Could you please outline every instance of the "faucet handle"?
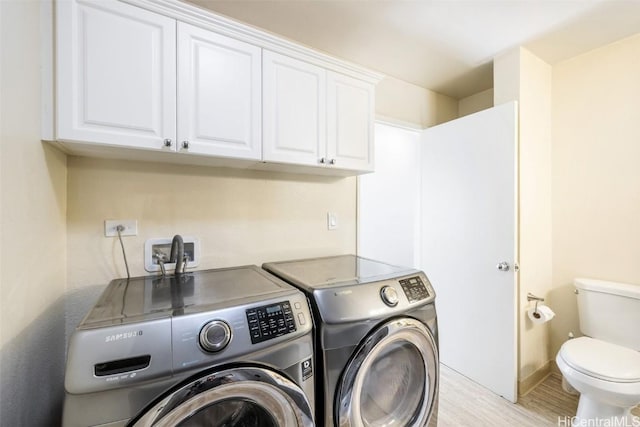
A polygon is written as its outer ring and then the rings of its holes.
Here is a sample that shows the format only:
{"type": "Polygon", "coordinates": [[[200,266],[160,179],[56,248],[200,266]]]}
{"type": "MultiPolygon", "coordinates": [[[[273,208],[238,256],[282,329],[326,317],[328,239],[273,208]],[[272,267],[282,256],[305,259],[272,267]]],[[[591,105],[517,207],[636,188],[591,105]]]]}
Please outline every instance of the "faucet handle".
{"type": "Polygon", "coordinates": [[[167,255],[162,252],[156,249],[154,252],[153,257],[157,262],[160,267],[161,271],[163,277],[166,276],[165,262],[167,262],[167,255]]]}
{"type": "Polygon", "coordinates": [[[167,255],[161,251],[157,249],[156,249],[153,254],[153,257],[156,261],[157,259],[158,264],[164,263],[169,261],[167,255]]]}

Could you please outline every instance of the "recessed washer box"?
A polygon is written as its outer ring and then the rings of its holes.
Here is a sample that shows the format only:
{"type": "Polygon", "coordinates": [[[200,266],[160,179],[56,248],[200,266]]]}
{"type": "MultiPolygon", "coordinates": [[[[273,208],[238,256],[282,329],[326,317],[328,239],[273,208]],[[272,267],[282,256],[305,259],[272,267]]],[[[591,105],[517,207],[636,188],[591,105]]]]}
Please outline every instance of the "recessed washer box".
{"type": "MultiPolygon", "coordinates": [[[[164,259],[168,260],[164,264],[167,272],[172,273],[175,269],[176,263],[169,263],[171,246],[173,238],[155,238],[146,240],[144,251],[144,263],[146,272],[159,272],[161,269],[157,257],[154,257],[154,254],[159,253],[164,254],[164,259]]],[[[188,269],[199,266],[200,250],[199,240],[194,237],[188,236],[183,236],[184,248],[184,252],[188,259],[186,267],[188,269]]]]}

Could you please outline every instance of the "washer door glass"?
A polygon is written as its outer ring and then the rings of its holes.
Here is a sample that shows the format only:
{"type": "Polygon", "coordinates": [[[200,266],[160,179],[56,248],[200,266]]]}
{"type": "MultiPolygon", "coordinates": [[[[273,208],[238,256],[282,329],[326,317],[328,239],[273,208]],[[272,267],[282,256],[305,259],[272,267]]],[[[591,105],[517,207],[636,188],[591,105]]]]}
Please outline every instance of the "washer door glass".
{"type": "Polygon", "coordinates": [[[178,427],[226,426],[231,427],[278,427],[278,423],[266,408],[252,401],[237,398],[233,399],[223,400],[201,409],[178,424],[178,427]]]}
{"type": "Polygon", "coordinates": [[[144,426],[221,427],[313,427],[313,418],[311,406],[302,389],[285,377],[266,368],[254,367],[238,367],[206,373],[187,381],[152,403],[127,425],[138,427],[144,426]]]}
{"type": "Polygon", "coordinates": [[[435,341],[427,328],[420,322],[414,319],[405,318],[387,322],[375,330],[360,346],[345,369],[336,395],[335,416],[339,426],[391,427],[396,426],[427,426],[438,385],[438,360],[435,341]]]}

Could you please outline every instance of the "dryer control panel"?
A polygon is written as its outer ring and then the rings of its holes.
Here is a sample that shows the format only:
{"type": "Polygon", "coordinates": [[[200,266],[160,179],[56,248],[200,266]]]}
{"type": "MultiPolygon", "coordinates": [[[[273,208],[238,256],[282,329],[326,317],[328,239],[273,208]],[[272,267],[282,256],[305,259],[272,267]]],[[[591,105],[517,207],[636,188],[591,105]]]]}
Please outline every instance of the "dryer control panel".
{"type": "Polygon", "coordinates": [[[246,310],[246,315],[249,326],[251,340],[252,344],[255,344],[296,331],[296,324],[294,320],[292,309],[289,300],[277,303],[258,307],[254,307],[246,310]]]}
{"type": "Polygon", "coordinates": [[[427,288],[423,282],[420,276],[415,276],[399,280],[399,282],[410,304],[411,303],[422,300],[428,298],[430,294],[427,288]]]}

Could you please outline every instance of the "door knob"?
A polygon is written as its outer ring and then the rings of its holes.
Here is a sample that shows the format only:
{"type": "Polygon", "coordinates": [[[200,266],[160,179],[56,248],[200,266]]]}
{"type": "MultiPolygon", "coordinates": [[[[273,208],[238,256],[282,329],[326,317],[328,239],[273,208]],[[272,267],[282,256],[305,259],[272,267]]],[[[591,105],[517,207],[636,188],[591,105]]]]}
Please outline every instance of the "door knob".
{"type": "Polygon", "coordinates": [[[509,271],[509,265],[507,262],[503,261],[504,262],[501,262],[497,265],[497,269],[501,271],[509,271]]]}

